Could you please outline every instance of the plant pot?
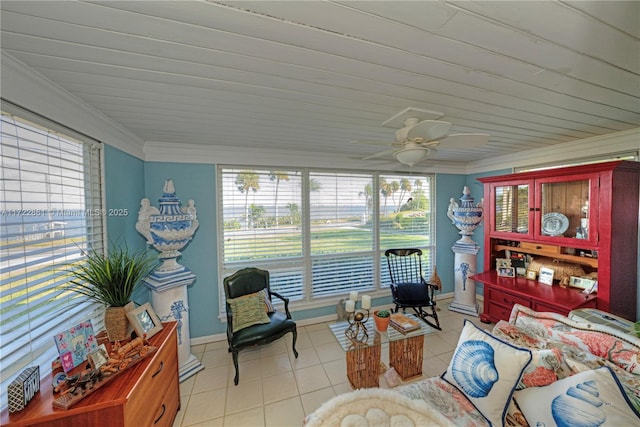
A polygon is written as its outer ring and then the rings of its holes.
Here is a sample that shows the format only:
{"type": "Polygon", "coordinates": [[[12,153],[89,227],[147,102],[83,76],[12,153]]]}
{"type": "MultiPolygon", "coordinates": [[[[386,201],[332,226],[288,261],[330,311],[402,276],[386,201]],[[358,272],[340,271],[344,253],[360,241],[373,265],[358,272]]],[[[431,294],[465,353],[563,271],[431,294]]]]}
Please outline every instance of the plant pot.
{"type": "Polygon", "coordinates": [[[135,307],[132,301],[124,307],[107,307],[105,313],[105,317],[104,321],[105,327],[109,341],[113,342],[120,341],[130,338],[132,331],[131,325],[129,323],[126,313],[135,307]]]}
{"type": "Polygon", "coordinates": [[[379,317],[377,316],[378,310],[374,311],[374,320],[376,328],[378,331],[383,332],[387,330],[389,323],[390,317],[379,317]]]}

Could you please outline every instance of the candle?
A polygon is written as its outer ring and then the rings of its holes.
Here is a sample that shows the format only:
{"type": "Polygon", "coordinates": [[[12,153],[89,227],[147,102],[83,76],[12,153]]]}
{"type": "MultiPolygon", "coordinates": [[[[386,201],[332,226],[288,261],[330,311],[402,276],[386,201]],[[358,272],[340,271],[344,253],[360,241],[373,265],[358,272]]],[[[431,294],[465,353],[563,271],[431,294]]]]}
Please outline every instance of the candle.
{"type": "Polygon", "coordinates": [[[358,300],[358,291],[351,291],[349,295],[349,299],[355,302],[358,300]]]}
{"type": "Polygon", "coordinates": [[[371,307],[371,297],[368,295],[363,295],[362,298],[362,308],[365,309],[369,310],[371,307]]]}
{"type": "Polygon", "coordinates": [[[347,300],[345,303],[345,311],[349,313],[353,313],[355,310],[355,302],[352,300],[347,300]]]}

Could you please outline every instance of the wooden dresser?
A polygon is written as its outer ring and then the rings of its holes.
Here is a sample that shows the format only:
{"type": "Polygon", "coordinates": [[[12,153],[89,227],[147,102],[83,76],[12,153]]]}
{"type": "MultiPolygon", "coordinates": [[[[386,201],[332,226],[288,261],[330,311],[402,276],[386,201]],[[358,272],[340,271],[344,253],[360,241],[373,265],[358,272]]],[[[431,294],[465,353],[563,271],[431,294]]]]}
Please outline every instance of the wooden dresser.
{"type": "Polygon", "coordinates": [[[163,323],[164,328],[148,341],[159,349],[153,355],[121,374],[111,382],[88,396],[68,410],[54,409],[52,405],[53,397],[50,374],[42,378],[40,390],[23,411],[11,414],[6,410],[2,412],[1,425],[15,427],[24,426],[71,427],[106,426],[147,427],[154,426],[171,427],[180,406],[178,372],[176,322],[163,323]]]}

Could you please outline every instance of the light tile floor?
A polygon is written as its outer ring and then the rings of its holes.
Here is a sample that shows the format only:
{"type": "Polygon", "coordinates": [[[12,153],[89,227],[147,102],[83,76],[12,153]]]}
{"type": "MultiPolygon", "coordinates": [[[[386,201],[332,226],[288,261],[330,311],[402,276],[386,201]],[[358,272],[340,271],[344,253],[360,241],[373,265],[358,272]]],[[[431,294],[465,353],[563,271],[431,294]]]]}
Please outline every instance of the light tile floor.
{"type": "MultiPolygon", "coordinates": [[[[206,369],[180,384],[181,406],[173,426],[242,426],[247,427],[272,426],[277,427],[302,426],[303,418],[333,396],[353,390],[347,379],[345,354],[325,322],[316,324],[298,327],[297,349],[300,356],[296,359],[291,350],[291,333],[267,346],[241,351],[239,355],[240,381],[236,387],[233,383],[235,372],[226,341],[220,341],[192,347],[193,354],[201,360],[206,369]]],[[[438,314],[442,330],[425,335],[423,367],[423,378],[440,375],[445,371],[456,345],[465,317],[471,320],[477,325],[489,330],[494,326],[482,324],[478,318],[449,311],[447,307],[449,300],[441,300],[438,314]]],[[[388,342],[382,345],[382,360],[388,367],[388,342]]],[[[383,377],[380,378],[380,387],[387,387],[383,377]]]]}

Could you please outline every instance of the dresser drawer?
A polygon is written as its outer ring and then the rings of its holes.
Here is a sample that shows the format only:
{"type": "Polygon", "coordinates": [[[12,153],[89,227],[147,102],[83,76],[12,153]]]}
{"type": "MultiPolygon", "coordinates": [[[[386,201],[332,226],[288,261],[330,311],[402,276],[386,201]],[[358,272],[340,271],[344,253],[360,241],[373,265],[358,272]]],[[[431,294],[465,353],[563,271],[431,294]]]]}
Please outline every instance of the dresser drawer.
{"type": "Polygon", "coordinates": [[[497,321],[502,320],[508,321],[512,308],[508,308],[500,305],[489,303],[488,310],[489,317],[492,322],[497,323],[497,321]]]}
{"type": "Polygon", "coordinates": [[[560,254],[560,247],[556,245],[551,245],[536,243],[525,242],[521,242],[520,245],[521,249],[526,250],[533,250],[550,253],[551,254],[560,254]]]}
{"type": "MultiPolygon", "coordinates": [[[[165,346],[158,350],[148,367],[129,397],[126,407],[125,417],[127,426],[153,426],[153,421],[161,415],[163,402],[168,391],[175,390],[179,396],[177,349],[177,339],[174,332],[169,338],[165,346]]],[[[170,418],[174,419],[175,411],[170,418]]]]}
{"type": "Polygon", "coordinates": [[[171,427],[180,405],[179,394],[179,387],[176,383],[176,387],[169,389],[157,411],[150,420],[149,424],[143,424],[155,427],[171,427]]]}
{"type": "Polygon", "coordinates": [[[491,289],[489,293],[489,300],[491,304],[496,304],[511,309],[513,305],[517,303],[527,307],[531,308],[531,300],[525,297],[521,297],[493,289],[491,289]]]}

